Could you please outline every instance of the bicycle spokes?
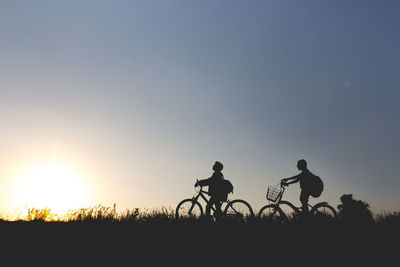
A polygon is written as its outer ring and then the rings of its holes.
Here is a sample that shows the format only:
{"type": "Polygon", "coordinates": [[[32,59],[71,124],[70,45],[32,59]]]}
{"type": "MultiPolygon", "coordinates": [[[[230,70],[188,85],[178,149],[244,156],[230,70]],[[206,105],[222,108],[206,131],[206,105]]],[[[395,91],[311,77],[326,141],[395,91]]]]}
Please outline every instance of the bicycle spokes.
{"type": "Polygon", "coordinates": [[[251,208],[249,204],[244,201],[240,200],[234,200],[234,201],[229,202],[225,210],[225,215],[228,216],[232,217],[234,216],[240,218],[246,218],[253,215],[253,213],[251,208]]]}
{"type": "Polygon", "coordinates": [[[198,202],[192,199],[186,199],[179,203],[176,210],[176,217],[179,218],[186,218],[188,217],[193,218],[197,218],[201,216],[203,212],[202,209],[202,208],[198,202]]]}
{"type": "Polygon", "coordinates": [[[276,222],[280,223],[286,221],[286,217],[282,210],[276,205],[272,204],[271,204],[263,207],[259,212],[258,217],[263,220],[266,220],[272,222],[276,222]]]}
{"type": "Polygon", "coordinates": [[[333,207],[327,204],[318,204],[312,208],[311,212],[314,216],[330,218],[335,218],[337,214],[333,207]]]}

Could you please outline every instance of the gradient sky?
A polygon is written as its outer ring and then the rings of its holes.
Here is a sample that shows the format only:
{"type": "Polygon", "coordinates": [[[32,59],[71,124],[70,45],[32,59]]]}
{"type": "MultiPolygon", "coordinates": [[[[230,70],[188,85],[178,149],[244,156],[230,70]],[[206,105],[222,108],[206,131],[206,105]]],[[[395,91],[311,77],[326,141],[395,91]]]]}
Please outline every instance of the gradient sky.
{"type": "MultiPolygon", "coordinates": [[[[325,190],[320,199],[312,199],[311,203],[324,200],[336,206],[342,194],[352,193],[356,199],[367,201],[374,211],[398,211],[400,202],[399,156],[400,116],[400,2],[396,1],[183,1],[0,1],[0,210],[13,208],[10,186],[19,168],[56,159],[81,173],[88,185],[86,205],[117,205],[118,209],[175,207],[179,201],[193,195],[195,180],[210,177],[214,161],[219,160],[225,165],[223,173],[234,184],[234,193],[229,197],[246,199],[256,211],[267,203],[265,196],[267,186],[277,184],[281,178],[297,174],[296,163],[301,157],[307,160],[311,171],[321,176],[325,183],[325,190]]],[[[299,185],[292,185],[287,191],[286,198],[299,205],[299,185]]]]}

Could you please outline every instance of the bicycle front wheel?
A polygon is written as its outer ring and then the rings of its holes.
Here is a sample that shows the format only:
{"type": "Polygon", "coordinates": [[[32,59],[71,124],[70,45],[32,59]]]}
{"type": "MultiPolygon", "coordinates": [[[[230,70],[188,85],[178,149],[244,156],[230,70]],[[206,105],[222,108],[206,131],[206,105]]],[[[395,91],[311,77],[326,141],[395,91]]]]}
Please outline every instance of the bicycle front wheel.
{"type": "Polygon", "coordinates": [[[224,216],[227,217],[234,217],[244,219],[254,215],[253,211],[251,207],[246,201],[239,199],[231,201],[227,204],[227,205],[224,211],[224,216]]]}
{"type": "Polygon", "coordinates": [[[281,202],[280,200],[279,206],[282,211],[287,219],[292,218],[294,218],[298,213],[299,215],[300,210],[295,206],[291,203],[287,201],[282,200],[281,202]]]}
{"type": "Polygon", "coordinates": [[[313,207],[310,212],[312,215],[320,217],[332,218],[336,218],[337,217],[337,213],[335,209],[333,207],[326,203],[319,203],[314,206],[313,207]]]}
{"type": "Polygon", "coordinates": [[[288,219],[287,218],[285,214],[279,206],[275,204],[270,204],[261,208],[258,214],[258,218],[259,218],[263,220],[274,222],[278,222],[281,223],[286,221],[288,219]]]}
{"type": "Polygon", "coordinates": [[[203,209],[199,202],[193,199],[184,199],[177,205],[176,212],[176,219],[181,218],[193,218],[197,219],[203,215],[203,209]]]}

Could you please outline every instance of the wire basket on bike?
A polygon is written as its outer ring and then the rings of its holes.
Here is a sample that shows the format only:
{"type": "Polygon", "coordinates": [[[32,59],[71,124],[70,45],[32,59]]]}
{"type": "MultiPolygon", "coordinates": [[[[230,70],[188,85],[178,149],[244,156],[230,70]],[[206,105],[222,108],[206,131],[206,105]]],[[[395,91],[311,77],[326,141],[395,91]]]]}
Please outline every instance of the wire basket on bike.
{"type": "Polygon", "coordinates": [[[268,186],[266,198],[270,201],[275,202],[277,201],[282,192],[282,188],[277,186],[273,187],[272,186],[268,186]]]}

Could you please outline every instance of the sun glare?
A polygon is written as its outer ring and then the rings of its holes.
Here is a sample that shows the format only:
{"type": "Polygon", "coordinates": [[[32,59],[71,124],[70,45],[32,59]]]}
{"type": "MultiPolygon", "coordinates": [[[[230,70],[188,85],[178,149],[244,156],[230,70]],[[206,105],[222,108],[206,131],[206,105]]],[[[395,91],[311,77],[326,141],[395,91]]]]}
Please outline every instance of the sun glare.
{"type": "Polygon", "coordinates": [[[52,163],[36,166],[23,171],[18,180],[15,187],[15,204],[20,207],[49,208],[54,212],[59,214],[63,213],[69,209],[81,208],[85,204],[87,197],[85,185],[84,181],[80,175],[67,167],[57,163],[52,162],[52,163]]]}

